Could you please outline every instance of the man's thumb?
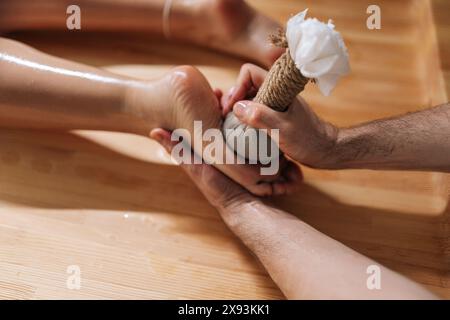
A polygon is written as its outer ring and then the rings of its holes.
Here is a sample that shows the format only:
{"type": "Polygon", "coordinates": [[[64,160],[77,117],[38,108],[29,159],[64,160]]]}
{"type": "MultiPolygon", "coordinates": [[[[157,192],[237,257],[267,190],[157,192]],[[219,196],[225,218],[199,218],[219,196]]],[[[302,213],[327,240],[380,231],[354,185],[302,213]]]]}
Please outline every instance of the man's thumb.
{"type": "Polygon", "coordinates": [[[281,122],[280,117],[282,113],[276,111],[262,104],[250,101],[240,101],[235,104],[233,108],[233,112],[238,119],[242,122],[254,128],[259,129],[280,129],[281,122]]]}

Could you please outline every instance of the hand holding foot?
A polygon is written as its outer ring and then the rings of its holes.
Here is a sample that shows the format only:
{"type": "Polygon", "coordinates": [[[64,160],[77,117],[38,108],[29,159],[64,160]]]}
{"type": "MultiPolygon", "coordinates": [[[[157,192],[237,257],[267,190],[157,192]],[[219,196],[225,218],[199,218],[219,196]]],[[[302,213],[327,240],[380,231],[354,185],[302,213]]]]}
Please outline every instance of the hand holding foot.
{"type": "MultiPolygon", "coordinates": [[[[203,129],[221,128],[222,113],[218,99],[205,78],[197,69],[187,66],[176,68],[160,79],[149,81],[143,81],[116,75],[103,70],[67,61],[44,54],[17,42],[0,38],[0,67],[6,76],[0,79],[0,89],[3,93],[0,103],[0,126],[19,128],[30,128],[50,130],[99,130],[127,132],[148,136],[153,128],[163,128],[171,131],[179,128],[186,129],[194,138],[194,121],[202,121],[203,129]]],[[[296,166],[280,163],[281,170],[272,176],[261,176],[260,167],[252,165],[236,165],[220,164],[215,167],[257,195],[283,194],[289,191],[298,175],[296,166]]],[[[203,146],[204,141],[194,141],[194,149],[203,146]]],[[[215,159],[219,162],[224,159],[215,159]]]]}
{"type": "MultiPolygon", "coordinates": [[[[133,88],[129,96],[128,107],[140,120],[142,134],[147,134],[156,128],[162,128],[169,132],[180,128],[187,129],[192,137],[196,136],[195,132],[194,121],[202,121],[202,130],[215,129],[220,129],[222,122],[222,112],[218,98],[203,75],[195,68],[189,66],[177,67],[161,79],[155,82],[149,82],[147,87],[133,88]]],[[[296,165],[282,158],[279,165],[280,169],[274,175],[261,175],[260,166],[247,164],[223,164],[225,160],[215,156],[213,160],[215,167],[256,195],[263,196],[287,194],[292,191],[296,182],[299,178],[299,171],[296,165]]],[[[193,141],[193,149],[202,156],[202,151],[209,143],[202,141],[193,141]]],[[[229,151],[224,143],[224,155],[229,151]]]]}
{"type": "Polygon", "coordinates": [[[247,64],[242,67],[236,84],[227,95],[222,97],[223,110],[225,114],[230,112],[232,108],[234,113],[240,121],[252,127],[259,129],[279,129],[279,147],[285,154],[294,160],[313,167],[319,167],[334,146],[337,136],[338,129],[332,125],[323,121],[314,113],[303,99],[298,97],[286,112],[278,112],[264,105],[250,101],[259,89],[267,75],[266,71],[254,65],[247,64]]]}
{"type": "MultiPolygon", "coordinates": [[[[228,227],[255,255],[266,269],[271,277],[288,299],[435,299],[438,298],[416,283],[384,267],[316,230],[294,216],[269,205],[254,196],[207,164],[181,166],[208,200],[217,210],[228,227]],[[385,282],[381,290],[367,290],[367,274],[361,271],[374,264],[379,266],[385,282]]],[[[157,129],[152,131],[152,136],[170,153],[174,145],[170,140],[170,134],[163,130],[157,129]]]]}

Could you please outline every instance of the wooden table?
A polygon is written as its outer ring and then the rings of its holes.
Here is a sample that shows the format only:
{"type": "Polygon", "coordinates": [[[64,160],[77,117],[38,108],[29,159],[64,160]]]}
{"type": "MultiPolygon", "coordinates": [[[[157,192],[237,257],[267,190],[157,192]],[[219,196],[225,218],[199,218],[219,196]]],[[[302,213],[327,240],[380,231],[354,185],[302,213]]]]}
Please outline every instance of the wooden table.
{"type": "MultiPolygon", "coordinates": [[[[123,299],[216,298],[278,299],[284,297],[257,261],[226,228],[216,213],[178,167],[168,165],[162,151],[152,142],[136,136],[109,133],[77,132],[60,134],[0,129],[0,298],[40,299],[53,298],[119,298],[123,299]],[[79,266],[81,273],[81,290],[67,288],[68,266],[79,266]]],[[[309,6],[311,15],[324,19],[332,17],[348,43],[353,73],[342,81],[331,97],[322,97],[316,88],[309,86],[304,96],[321,116],[340,125],[347,125],[424,108],[447,101],[450,81],[450,5],[449,1],[405,0],[401,1],[379,0],[382,11],[382,30],[366,29],[368,0],[313,1],[287,0],[252,0],[252,4],[280,21],[285,21],[290,14],[309,6]]],[[[449,176],[441,173],[399,172],[378,172],[362,170],[322,171],[305,168],[306,182],[295,195],[276,200],[278,204],[334,238],[425,285],[442,296],[450,297],[450,236],[449,176]]],[[[227,88],[233,83],[242,61],[193,47],[163,43],[144,35],[33,32],[10,35],[48,53],[137,77],[152,78],[179,64],[194,64],[204,71],[214,86],[227,88]]]]}

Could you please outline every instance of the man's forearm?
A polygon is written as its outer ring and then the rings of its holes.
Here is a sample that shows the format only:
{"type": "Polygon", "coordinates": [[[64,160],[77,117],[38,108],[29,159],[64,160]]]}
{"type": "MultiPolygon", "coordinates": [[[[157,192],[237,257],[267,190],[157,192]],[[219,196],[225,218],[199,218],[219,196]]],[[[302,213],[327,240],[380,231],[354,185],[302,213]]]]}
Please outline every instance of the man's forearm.
{"type": "Polygon", "coordinates": [[[420,286],[398,274],[377,264],[377,263],[323,234],[290,214],[271,207],[254,198],[237,201],[232,205],[219,209],[223,218],[229,227],[260,260],[272,278],[280,288],[287,298],[292,299],[431,299],[436,297],[420,286]],[[383,281],[382,290],[370,290],[367,286],[367,268],[372,265],[377,265],[381,270],[383,281]]]}
{"type": "Polygon", "coordinates": [[[424,170],[434,170],[450,172],[450,104],[448,103],[430,109],[393,118],[380,120],[347,129],[340,129],[335,146],[330,150],[325,162],[321,167],[331,169],[356,168],[379,169],[401,169],[424,170]]]}

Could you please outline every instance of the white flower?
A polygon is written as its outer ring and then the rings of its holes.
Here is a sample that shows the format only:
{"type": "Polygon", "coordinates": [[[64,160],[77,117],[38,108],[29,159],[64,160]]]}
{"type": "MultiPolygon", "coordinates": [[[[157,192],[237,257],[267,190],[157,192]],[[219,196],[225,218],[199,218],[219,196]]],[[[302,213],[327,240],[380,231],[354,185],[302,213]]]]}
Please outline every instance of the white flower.
{"type": "Polygon", "coordinates": [[[309,18],[305,20],[307,9],[288,20],[287,26],[286,35],[291,56],[303,76],[315,79],[321,91],[324,95],[328,96],[335,86],[340,77],[350,72],[349,60],[346,47],[340,33],[334,30],[334,26],[331,20],[326,24],[319,21],[315,18],[309,18]]]}

